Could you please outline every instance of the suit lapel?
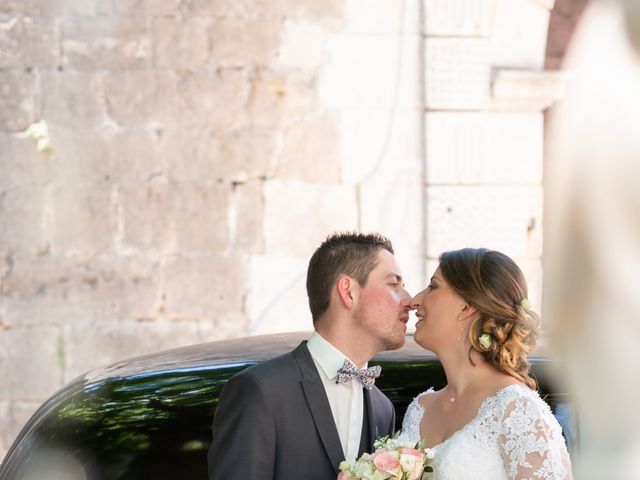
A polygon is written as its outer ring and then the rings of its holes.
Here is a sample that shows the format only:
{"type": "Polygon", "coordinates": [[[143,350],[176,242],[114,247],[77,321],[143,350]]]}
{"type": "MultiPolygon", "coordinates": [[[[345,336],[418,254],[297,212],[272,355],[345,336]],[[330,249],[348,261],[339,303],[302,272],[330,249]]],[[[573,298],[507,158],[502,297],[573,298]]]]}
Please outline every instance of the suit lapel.
{"type": "Polygon", "coordinates": [[[323,384],[312,358],[306,346],[305,341],[293,351],[293,355],[300,367],[302,374],[302,384],[305,396],[317,430],[330,461],[334,468],[336,475],[338,472],[339,463],[345,458],[333,417],[323,384]]]}
{"type": "Polygon", "coordinates": [[[378,430],[378,421],[376,413],[377,411],[374,406],[374,402],[372,398],[372,394],[370,390],[363,389],[363,396],[366,403],[366,411],[368,415],[369,435],[369,441],[368,452],[373,452],[373,443],[380,437],[380,433],[378,430]]]}

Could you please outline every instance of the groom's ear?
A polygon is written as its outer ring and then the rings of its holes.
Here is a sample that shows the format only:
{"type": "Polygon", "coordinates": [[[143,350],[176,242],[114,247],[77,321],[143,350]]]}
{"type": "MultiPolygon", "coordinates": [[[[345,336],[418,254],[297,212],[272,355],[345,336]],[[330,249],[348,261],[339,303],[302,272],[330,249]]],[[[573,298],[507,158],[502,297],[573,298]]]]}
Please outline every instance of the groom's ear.
{"type": "Polygon", "coordinates": [[[355,288],[356,281],[348,276],[344,275],[338,278],[336,286],[339,298],[343,306],[348,309],[352,309],[353,307],[356,293],[355,288]]]}

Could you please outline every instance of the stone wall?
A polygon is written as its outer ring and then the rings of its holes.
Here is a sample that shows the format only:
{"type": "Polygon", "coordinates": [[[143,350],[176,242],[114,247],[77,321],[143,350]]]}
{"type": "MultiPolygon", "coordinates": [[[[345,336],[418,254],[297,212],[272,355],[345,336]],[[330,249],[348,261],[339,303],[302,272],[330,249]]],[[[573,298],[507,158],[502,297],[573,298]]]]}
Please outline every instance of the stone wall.
{"type": "Polygon", "coordinates": [[[379,230],[393,239],[410,291],[421,289],[440,251],[461,246],[485,246],[500,249],[517,258],[528,274],[534,303],[539,300],[542,209],[542,111],[559,95],[557,78],[542,72],[551,0],[103,0],[0,0],[0,458],[33,410],[64,383],[87,370],[118,359],[180,345],[274,331],[311,329],[304,287],[307,258],[331,230],[379,230]],[[40,152],[27,127],[46,120],[51,149],[40,152]]]}
{"type": "MultiPolygon", "coordinates": [[[[0,301],[0,458],[35,407],[67,381],[89,369],[123,358],[181,345],[264,332],[311,329],[304,288],[307,257],[330,231],[345,229],[382,230],[394,239],[403,263],[421,265],[420,146],[418,80],[418,3],[354,0],[201,1],[197,0],[0,0],[0,8],[0,301]],[[38,151],[35,139],[24,133],[31,124],[46,120],[51,151],[38,151]]],[[[420,285],[422,269],[409,267],[414,285],[420,285]]]]}

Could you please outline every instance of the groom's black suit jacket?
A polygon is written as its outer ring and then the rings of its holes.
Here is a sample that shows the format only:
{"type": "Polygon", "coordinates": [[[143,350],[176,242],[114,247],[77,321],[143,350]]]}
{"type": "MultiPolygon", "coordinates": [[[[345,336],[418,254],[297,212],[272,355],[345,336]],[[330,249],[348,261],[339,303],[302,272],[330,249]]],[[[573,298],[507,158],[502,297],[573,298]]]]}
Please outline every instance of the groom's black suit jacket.
{"type": "MultiPolygon", "coordinates": [[[[291,480],[295,479],[318,480],[334,480],[338,472],[338,465],[345,458],[322,381],[304,341],[293,351],[245,370],[231,378],[223,389],[213,422],[213,440],[208,453],[209,480],[240,479],[244,480],[267,479],[291,480]]],[[[395,415],[391,401],[375,387],[364,391],[364,410],[363,433],[359,452],[372,451],[374,438],[394,433],[395,415]]]]}

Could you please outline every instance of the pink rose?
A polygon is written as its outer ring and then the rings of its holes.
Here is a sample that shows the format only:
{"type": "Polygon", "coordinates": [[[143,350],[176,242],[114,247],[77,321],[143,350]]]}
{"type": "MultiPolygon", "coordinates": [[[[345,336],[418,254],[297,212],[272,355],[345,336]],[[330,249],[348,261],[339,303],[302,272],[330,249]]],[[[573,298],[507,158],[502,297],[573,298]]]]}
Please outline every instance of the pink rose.
{"type": "Polygon", "coordinates": [[[337,480],[350,480],[353,478],[349,472],[344,470],[342,472],[341,470],[337,477],[337,480]]]}
{"type": "Polygon", "coordinates": [[[400,465],[399,458],[387,452],[381,452],[375,456],[374,460],[374,464],[377,469],[381,471],[393,474],[400,465]]]}

